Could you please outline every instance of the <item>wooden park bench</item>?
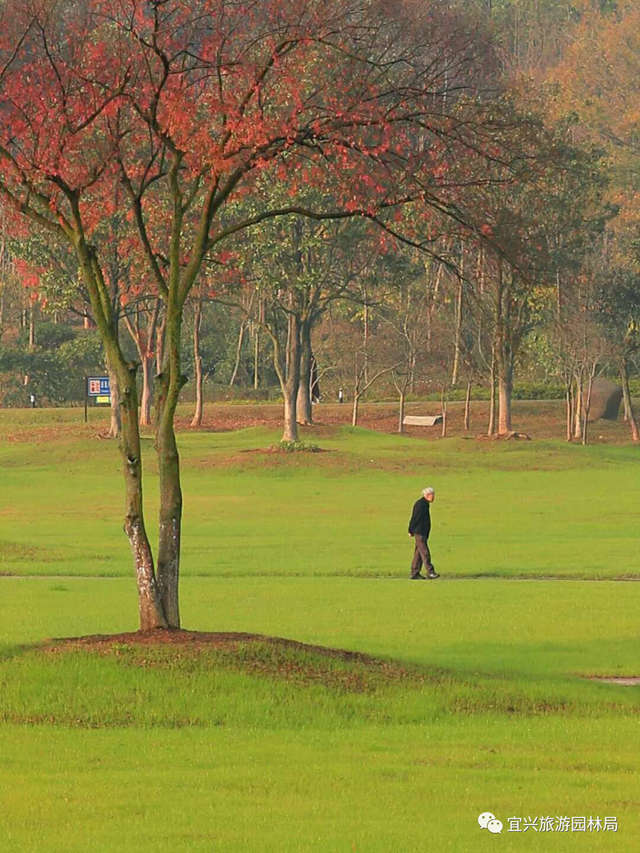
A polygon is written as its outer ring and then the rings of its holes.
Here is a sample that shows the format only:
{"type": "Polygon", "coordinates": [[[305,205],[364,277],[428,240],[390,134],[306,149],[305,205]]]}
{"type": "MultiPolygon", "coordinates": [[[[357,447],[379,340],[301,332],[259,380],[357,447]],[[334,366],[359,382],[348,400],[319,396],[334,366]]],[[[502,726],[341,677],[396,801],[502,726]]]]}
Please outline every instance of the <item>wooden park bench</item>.
{"type": "Polygon", "coordinates": [[[420,416],[408,415],[403,418],[403,426],[433,426],[442,423],[443,417],[442,413],[431,416],[420,416]]]}

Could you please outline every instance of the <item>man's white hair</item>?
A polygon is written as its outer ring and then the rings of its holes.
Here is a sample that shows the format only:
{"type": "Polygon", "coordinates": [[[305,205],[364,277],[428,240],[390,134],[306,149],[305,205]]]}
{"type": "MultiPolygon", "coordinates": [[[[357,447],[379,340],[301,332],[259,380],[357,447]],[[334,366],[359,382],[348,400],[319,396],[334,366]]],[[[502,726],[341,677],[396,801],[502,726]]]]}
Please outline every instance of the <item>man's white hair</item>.
{"type": "Polygon", "coordinates": [[[435,491],[433,487],[429,486],[427,487],[426,487],[422,490],[422,494],[425,496],[429,494],[434,494],[435,496],[435,491]]]}

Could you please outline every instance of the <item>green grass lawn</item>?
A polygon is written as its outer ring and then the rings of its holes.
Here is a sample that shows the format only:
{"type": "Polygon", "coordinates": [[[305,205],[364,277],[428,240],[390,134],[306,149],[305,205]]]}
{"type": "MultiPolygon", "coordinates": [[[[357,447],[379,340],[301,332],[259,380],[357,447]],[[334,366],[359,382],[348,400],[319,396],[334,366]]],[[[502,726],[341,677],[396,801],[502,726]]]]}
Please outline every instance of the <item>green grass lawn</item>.
{"type": "MultiPolygon", "coordinates": [[[[486,444],[458,439],[436,442],[343,428],[320,441],[324,454],[271,454],[263,451],[278,438],[277,432],[256,428],[233,433],[190,432],[180,435],[185,503],[182,571],[184,576],[268,575],[404,577],[412,545],[406,531],[411,506],[426,483],[437,488],[431,551],[443,576],[479,576],[627,577],[640,575],[640,550],[637,532],[637,508],[640,501],[640,456],[636,447],[599,445],[583,448],[556,442],[486,444]]],[[[122,533],[122,488],[119,459],[113,442],[96,440],[94,431],[64,424],[44,441],[6,441],[0,450],[0,471],[4,485],[0,506],[0,563],[4,572],[15,574],[126,576],[131,572],[128,545],[122,533]]],[[[151,532],[155,528],[157,503],[154,455],[150,439],[145,440],[147,519],[151,532]]]]}
{"type": "MultiPolygon", "coordinates": [[[[373,664],[265,642],[210,649],[128,647],[44,651],[40,645],[47,638],[135,631],[137,611],[129,553],[121,530],[122,496],[116,447],[70,421],[77,413],[39,413],[34,436],[27,415],[0,412],[0,477],[0,654],[0,849],[10,851],[336,851],[633,850],[640,830],[640,786],[637,775],[639,690],[592,681],[592,675],[639,675],[640,584],[612,579],[640,575],[638,450],[629,446],[568,447],[559,442],[491,444],[458,439],[432,442],[344,428],[315,439],[328,453],[287,455],[261,452],[279,436],[260,427],[233,433],[181,434],[185,497],[182,615],[186,629],[254,633],[372,655],[373,664]],[[410,548],[406,527],[412,502],[429,482],[437,488],[432,547],[442,580],[419,584],[406,582],[410,548]],[[617,816],[618,832],[507,832],[509,817],[617,816]],[[477,815],[490,810],[505,823],[500,837],[478,828],[477,815]]],[[[146,443],[150,527],[155,503],[152,447],[146,443]]]]}

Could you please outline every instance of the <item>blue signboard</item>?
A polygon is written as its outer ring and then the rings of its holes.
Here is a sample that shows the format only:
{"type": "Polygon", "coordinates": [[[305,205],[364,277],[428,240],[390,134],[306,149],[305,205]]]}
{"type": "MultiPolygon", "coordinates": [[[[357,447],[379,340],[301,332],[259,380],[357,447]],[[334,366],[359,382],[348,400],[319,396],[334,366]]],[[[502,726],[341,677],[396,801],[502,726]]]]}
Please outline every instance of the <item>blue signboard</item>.
{"type": "Polygon", "coordinates": [[[102,376],[100,377],[87,377],[87,396],[92,397],[110,397],[110,385],[108,376],[102,376]]]}

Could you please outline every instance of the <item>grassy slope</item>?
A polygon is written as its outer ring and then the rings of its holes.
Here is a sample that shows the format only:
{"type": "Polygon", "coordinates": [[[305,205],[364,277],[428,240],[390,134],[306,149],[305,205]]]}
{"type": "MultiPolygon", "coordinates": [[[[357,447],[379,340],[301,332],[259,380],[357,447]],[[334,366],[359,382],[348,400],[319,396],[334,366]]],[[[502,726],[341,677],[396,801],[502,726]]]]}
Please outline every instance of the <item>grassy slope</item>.
{"type": "Polygon", "coordinates": [[[423,585],[406,583],[406,519],[414,496],[428,480],[438,487],[433,544],[442,573],[613,575],[640,570],[633,514],[638,500],[637,454],[633,448],[570,448],[554,443],[487,445],[461,441],[432,443],[348,430],[319,442],[333,453],[283,459],[243,451],[266,445],[277,436],[264,430],[183,436],[186,489],[184,623],[192,629],[253,631],[358,650],[416,665],[425,677],[414,684],[380,684],[365,693],[281,680],[222,667],[214,659],[164,670],[86,654],[50,659],[14,647],[48,637],[135,629],[135,597],[120,525],[120,481],[112,444],[78,435],[63,422],[48,445],[15,442],[0,450],[5,499],[0,516],[2,570],[26,574],[123,574],[123,578],[0,578],[0,688],[2,692],[0,832],[7,850],[209,850],[338,851],[543,849],[539,836],[504,834],[500,841],[477,828],[477,813],[490,809],[505,821],[510,815],[618,815],[619,833],[545,836],[544,850],[629,850],[640,829],[635,761],[638,743],[637,690],[581,681],[575,674],[637,673],[637,616],[640,591],[634,583],[465,580],[423,585]],[[287,528],[285,563],[280,521],[294,513],[300,522],[287,528]],[[257,534],[249,537],[241,518],[248,510],[256,519],[257,534]],[[16,721],[49,717],[50,725],[16,725],[16,721]]]}

